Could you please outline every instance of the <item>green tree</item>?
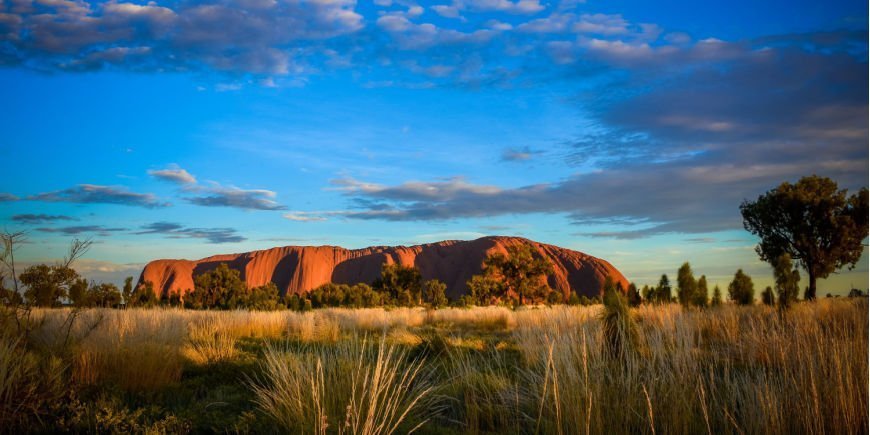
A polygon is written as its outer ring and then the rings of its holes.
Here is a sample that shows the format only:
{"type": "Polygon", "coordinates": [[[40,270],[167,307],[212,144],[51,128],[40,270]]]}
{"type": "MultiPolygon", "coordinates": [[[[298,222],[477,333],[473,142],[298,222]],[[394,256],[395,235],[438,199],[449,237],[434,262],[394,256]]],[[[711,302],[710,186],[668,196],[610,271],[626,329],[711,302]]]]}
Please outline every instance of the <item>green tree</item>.
{"type": "Polygon", "coordinates": [[[482,305],[488,305],[494,303],[505,294],[506,288],[504,282],[492,277],[484,275],[474,275],[466,284],[470,292],[471,299],[477,304],[482,305]]]}
{"type": "Polygon", "coordinates": [[[562,304],[565,300],[563,293],[555,290],[551,290],[547,295],[545,299],[548,305],[555,305],[562,304]]]}
{"type": "Polygon", "coordinates": [[[139,284],[134,290],[131,295],[129,304],[131,306],[147,308],[155,306],[160,302],[154,289],[152,282],[146,280],[146,282],[139,284]]]}
{"type": "Polygon", "coordinates": [[[217,268],[194,277],[194,290],[185,296],[185,306],[192,308],[206,308],[231,309],[243,307],[247,296],[246,284],[241,280],[239,271],[232,269],[225,263],[221,263],[217,268]]]}
{"type": "Polygon", "coordinates": [[[729,284],[728,289],[730,299],[737,304],[742,305],[751,305],[754,301],[754,285],[750,277],[743,272],[742,269],[738,269],[733,279],[729,284]]]}
{"type": "Polygon", "coordinates": [[[685,307],[691,305],[694,301],[697,288],[697,283],[693,275],[693,272],[689,263],[685,262],[678,270],[677,281],[678,288],[677,293],[679,302],[685,307]]]}
{"type": "Polygon", "coordinates": [[[715,287],[714,285],[713,295],[711,299],[711,305],[715,307],[717,307],[721,305],[723,301],[721,292],[720,288],[717,284],[715,287]]]}
{"type": "Polygon", "coordinates": [[[652,287],[648,285],[644,285],[641,291],[643,298],[646,303],[649,303],[654,302],[656,296],[655,287],[652,287]]]}
{"type": "Polygon", "coordinates": [[[83,278],[77,278],[69,287],[68,294],[68,298],[73,305],[77,307],[89,307],[94,305],[94,302],[89,291],[89,284],[87,280],[83,278]]]}
{"type": "Polygon", "coordinates": [[[577,292],[572,290],[568,299],[567,304],[573,306],[580,305],[581,301],[579,296],[578,296],[577,292]]]}
{"type": "Polygon", "coordinates": [[[447,285],[436,279],[435,279],[424,282],[424,301],[434,308],[441,308],[447,306],[448,302],[449,302],[446,295],[446,286],[447,285]]]}
{"type": "Polygon", "coordinates": [[[278,308],[280,303],[279,292],[277,287],[274,283],[270,282],[264,285],[250,289],[243,307],[254,310],[274,310],[278,308]]]}
{"type": "Polygon", "coordinates": [[[60,265],[51,266],[43,264],[37,264],[29,267],[23,271],[19,277],[20,282],[26,287],[24,297],[28,304],[36,306],[54,306],[60,304],[61,299],[66,298],[68,294],[69,287],[75,283],[79,276],[72,268],[60,265]]]}
{"type": "Polygon", "coordinates": [[[762,301],[764,305],[773,306],[776,302],[776,298],[773,289],[768,285],[762,293],[762,301]]]}
{"type": "Polygon", "coordinates": [[[706,307],[708,304],[708,286],[706,276],[702,275],[698,280],[694,298],[693,303],[694,305],[702,307],[706,307]]]}
{"type": "Polygon", "coordinates": [[[515,295],[519,305],[525,305],[526,299],[535,300],[541,300],[549,293],[550,289],[544,278],[552,271],[552,266],[548,261],[539,255],[534,254],[531,246],[526,244],[520,244],[507,247],[507,255],[500,253],[492,254],[484,260],[484,275],[503,282],[505,296],[515,295]]]}
{"type": "Polygon", "coordinates": [[[409,266],[403,266],[399,264],[385,264],[382,266],[381,275],[372,285],[375,289],[383,292],[387,294],[391,300],[400,305],[409,306],[422,303],[422,278],[419,271],[415,267],[409,266]]]}
{"type": "Polygon", "coordinates": [[[780,307],[786,310],[792,303],[797,300],[799,290],[800,272],[794,267],[790,256],[787,252],[776,259],[774,270],[775,285],[780,307]]]}
{"type": "Polygon", "coordinates": [[[811,300],[816,298],[816,281],[845,266],[852,268],[857,264],[863,251],[863,240],[868,236],[868,190],[864,187],[852,196],[847,196],[847,189],[840,190],[836,182],[828,178],[815,175],[801,178],[796,184],[783,183],[778,187],[762,195],[754,202],[744,201],[740,207],[745,229],[761,238],[756,250],[761,259],[773,265],[782,254],[787,253],[802,266],[808,275],[809,285],[806,298],[811,300]]]}
{"type": "Polygon", "coordinates": [[[655,300],[659,303],[670,303],[672,299],[672,291],[669,279],[667,275],[663,274],[660,279],[658,286],[657,285],[655,293],[656,295],[655,300]]]}
{"type": "Polygon", "coordinates": [[[125,278],[122,293],[122,297],[126,305],[130,303],[133,291],[133,276],[129,276],[125,278]]]}
{"type": "Polygon", "coordinates": [[[117,307],[121,302],[122,296],[117,286],[111,283],[102,283],[100,284],[93,284],[88,291],[89,295],[90,306],[109,307],[117,307]]]}
{"type": "Polygon", "coordinates": [[[635,307],[640,305],[643,300],[641,295],[636,285],[632,281],[629,285],[628,289],[626,293],[627,302],[628,302],[630,306],[635,307]]]}

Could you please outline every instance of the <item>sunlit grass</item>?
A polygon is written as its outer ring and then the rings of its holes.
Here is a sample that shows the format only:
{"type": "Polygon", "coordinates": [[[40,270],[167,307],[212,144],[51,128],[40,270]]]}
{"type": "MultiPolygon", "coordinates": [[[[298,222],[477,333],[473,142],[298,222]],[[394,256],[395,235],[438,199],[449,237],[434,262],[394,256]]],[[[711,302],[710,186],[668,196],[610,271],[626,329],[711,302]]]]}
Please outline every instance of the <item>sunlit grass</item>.
{"type": "MultiPolygon", "coordinates": [[[[630,350],[615,357],[604,335],[602,307],[533,307],[514,310],[499,306],[464,309],[327,309],[308,312],[188,311],[176,309],[86,310],[34,310],[28,336],[4,335],[0,348],[0,416],[6,422],[39,417],[50,431],[53,409],[64,409],[57,385],[103,389],[171,397],[160,393],[184,385],[189,372],[202,376],[217,370],[235,374],[236,403],[257,407],[258,411],[233,417],[241,431],[255,423],[292,432],[381,433],[442,430],[451,433],[536,432],[541,433],[867,433],[868,418],[868,308],[866,299],[840,299],[798,304],[785,312],[761,306],[687,310],[675,304],[640,306],[625,313],[637,332],[630,350]],[[24,402],[30,411],[14,412],[24,402]]],[[[214,392],[219,407],[223,396],[214,392]]]]}

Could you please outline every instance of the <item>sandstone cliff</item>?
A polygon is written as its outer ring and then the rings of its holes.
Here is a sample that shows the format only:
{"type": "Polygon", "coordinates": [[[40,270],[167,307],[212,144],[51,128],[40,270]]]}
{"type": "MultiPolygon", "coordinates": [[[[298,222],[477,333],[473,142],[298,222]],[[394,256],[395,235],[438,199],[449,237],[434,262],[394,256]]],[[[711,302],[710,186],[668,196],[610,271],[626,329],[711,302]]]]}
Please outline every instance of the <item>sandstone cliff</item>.
{"type": "Polygon", "coordinates": [[[606,276],[610,276],[625,289],[628,285],[626,278],[607,261],[575,251],[521,238],[493,236],[470,241],[448,241],[412,246],[382,246],[351,250],[333,246],[288,246],[237,254],[216,255],[198,260],[156,260],[146,264],[138,282],[151,282],[159,296],[177,291],[185,292],[193,288],[193,277],[213,269],[223,262],[239,271],[249,288],[263,285],[271,281],[276,284],[282,295],[289,292],[303,293],[328,282],[352,284],[373,282],[379,275],[383,263],[395,263],[418,268],[424,280],[439,279],[447,285],[447,296],[454,298],[467,293],[466,283],[472,275],[480,273],[483,261],[491,253],[506,252],[506,247],[517,244],[529,244],[553,265],[553,272],[548,278],[549,285],[567,296],[572,289],[588,297],[598,295],[606,276]]]}

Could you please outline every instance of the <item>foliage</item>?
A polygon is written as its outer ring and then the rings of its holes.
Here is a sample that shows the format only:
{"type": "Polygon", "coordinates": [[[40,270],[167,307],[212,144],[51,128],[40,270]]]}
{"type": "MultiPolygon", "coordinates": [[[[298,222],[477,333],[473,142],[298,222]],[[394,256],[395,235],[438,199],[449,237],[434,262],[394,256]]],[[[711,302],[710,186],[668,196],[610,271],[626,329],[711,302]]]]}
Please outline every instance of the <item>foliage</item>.
{"type": "Polygon", "coordinates": [[[123,299],[118,287],[111,283],[93,283],[89,286],[86,280],[79,278],[70,286],[69,293],[69,298],[73,305],[80,308],[91,307],[118,307],[123,299]]]}
{"type": "Polygon", "coordinates": [[[476,304],[483,305],[489,305],[498,301],[505,293],[506,286],[503,281],[491,276],[489,276],[485,275],[473,275],[466,285],[469,290],[471,298],[476,304]]]}
{"type": "Polygon", "coordinates": [[[762,293],[762,303],[768,306],[772,306],[776,304],[776,296],[771,286],[767,286],[762,293]]]}
{"type": "Polygon", "coordinates": [[[750,305],[754,303],[754,285],[750,277],[743,272],[742,269],[738,269],[728,287],[729,298],[735,303],[741,305],[750,305]]]}
{"type": "Polygon", "coordinates": [[[698,280],[694,299],[693,300],[693,304],[700,307],[705,307],[709,304],[708,297],[708,288],[706,276],[702,275],[698,280]]]}
{"type": "Polygon", "coordinates": [[[651,301],[658,303],[670,303],[672,300],[672,290],[668,276],[664,273],[661,277],[659,282],[652,293],[651,301]]]}
{"type": "Polygon", "coordinates": [[[679,302],[685,307],[693,305],[696,298],[697,284],[694,277],[693,272],[689,263],[685,262],[678,270],[677,281],[678,288],[677,293],[679,302]]]}
{"type": "Polygon", "coordinates": [[[572,290],[569,296],[567,303],[570,306],[576,306],[581,304],[581,300],[576,291],[572,290]]]}
{"type": "Polygon", "coordinates": [[[246,286],[240,277],[239,271],[232,269],[225,263],[221,263],[215,269],[199,275],[194,278],[194,290],[186,295],[184,302],[186,307],[193,308],[237,309],[243,306],[247,291],[246,286]]]}
{"type": "Polygon", "coordinates": [[[139,307],[155,307],[160,301],[155,292],[153,285],[150,281],[146,281],[135,288],[130,298],[127,302],[128,306],[139,307]]]}
{"type": "Polygon", "coordinates": [[[38,264],[29,267],[20,274],[19,279],[26,288],[24,292],[24,297],[27,303],[34,306],[46,307],[59,305],[62,299],[67,298],[69,289],[80,277],[72,268],[61,265],[54,265],[38,264]]]}
{"type": "Polygon", "coordinates": [[[423,286],[424,300],[428,305],[434,308],[441,308],[448,305],[449,301],[446,295],[446,285],[437,279],[433,279],[425,282],[423,286]]]}
{"type": "Polygon", "coordinates": [[[791,258],[788,253],[784,253],[775,261],[774,274],[776,290],[780,308],[787,309],[797,300],[799,289],[800,273],[797,268],[793,266],[791,258]]]}
{"type": "Polygon", "coordinates": [[[643,301],[641,294],[637,287],[635,283],[630,283],[626,293],[626,297],[627,301],[630,306],[635,307],[639,306],[643,301]]]}
{"type": "Polygon", "coordinates": [[[523,305],[528,301],[544,301],[551,291],[544,278],[552,271],[552,266],[547,260],[533,252],[532,247],[526,244],[520,244],[507,247],[507,255],[500,253],[494,253],[484,260],[482,275],[475,275],[467,282],[467,286],[475,300],[482,305],[510,299],[517,304],[523,305]]]}
{"type": "Polygon", "coordinates": [[[133,276],[129,276],[125,278],[122,293],[122,297],[125,304],[130,304],[133,292],[133,276]]]}
{"type": "Polygon", "coordinates": [[[399,306],[409,306],[420,305],[422,302],[422,279],[419,270],[411,266],[404,266],[400,264],[385,264],[382,266],[381,275],[371,286],[376,290],[386,294],[387,298],[393,303],[399,306]]]}
{"type": "Polygon", "coordinates": [[[745,229],[761,238],[756,250],[761,259],[775,265],[778,258],[787,253],[807,271],[809,283],[806,299],[816,298],[816,281],[845,266],[852,268],[856,265],[863,251],[863,240],[868,236],[868,191],[865,187],[853,195],[847,197],[847,189],[840,190],[836,182],[828,178],[815,175],[801,178],[795,185],[787,182],[760,196],[755,202],[744,201],[740,207],[745,229]]]}
{"type": "Polygon", "coordinates": [[[711,306],[717,307],[722,305],[723,302],[720,288],[717,284],[715,287],[714,285],[713,295],[710,302],[711,306]]]}

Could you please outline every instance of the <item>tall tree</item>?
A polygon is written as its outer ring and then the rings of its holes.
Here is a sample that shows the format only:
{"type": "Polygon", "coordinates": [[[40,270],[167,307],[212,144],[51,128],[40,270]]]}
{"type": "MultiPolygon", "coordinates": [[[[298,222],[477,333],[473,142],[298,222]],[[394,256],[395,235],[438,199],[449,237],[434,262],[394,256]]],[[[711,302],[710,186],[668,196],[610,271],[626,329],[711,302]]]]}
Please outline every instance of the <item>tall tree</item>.
{"type": "Polygon", "coordinates": [[[8,275],[11,279],[14,287],[10,290],[14,292],[17,296],[9,296],[9,301],[21,300],[21,295],[18,276],[16,271],[15,252],[21,244],[26,243],[26,234],[23,230],[18,232],[6,232],[0,233],[0,250],[0,263],[7,271],[4,275],[4,277],[8,275]]]}
{"type": "Polygon", "coordinates": [[[800,272],[793,266],[791,258],[788,253],[784,253],[776,260],[774,270],[775,285],[780,307],[784,309],[788,308],[797,298],[799,290],[800,272]]]}
{"type": "Polygon", "coordinates": [[[729,297],[734,303],[741,305],[750,305],[754,303],[754,285],[750,277],[743,272],[742,269],[738,269],[728,287],[729,297]]]}
{"type": "Polygon", "coordinates": [[[754,202],[744,201],[740,207],[745,229],[761,238],[756,250],[762,260],[773,265],[782,254],[787,253],[807,271],[809,283],[806,299],[816,298],[816,281],[845,266],[852,268],[857,264],[863,250],[862,242],[868,236],[868,189],[862,188],[855,195],[847,196],[847,189],[840,190],[836,182],[828,178],[814,175],[802,178],[795,184],[783,183],[778,187],[762,195],[754,202]]]}
{"type": "Polygon", "coordinates": [[[641,294],[637,287],[635,283],[631,282],[629,285],[628,289],[626,293],[627,302],[628,302],[630,306],[635,307],[640,305],[643,301],[641,294]]]}
{"type": "Polygon", "coordinates": [[[133,276],[129,276],[125,278],[122,292],[122,296],[125,304],[128,305],[131,303],[131,299],[133,292],[133,276]]]}
{"type": "Polygon", "coordinates": [[[660,279],[658,286],[656,288],[656,300],[661,303],[670,303],[672,298],[670,281],[667,275],[663,274],[660,279]]]}
{"type": "Polygon", "coordinates": [[[684,307],[688,306],[694,302],[695,294],[697,287],[697,283],[693,275],[693,272],[689,263],[686,262],[679,268],[677,277],[678,293],[678,300],[684,307]]]}
{"type": "Polygon", "coordinates": [[[722,296],[720,288],[717,284],[715,287],[714,285],[713,295],[711,299],[711,305],[715,307],[720,306],[722,303],[722,296]]]}
{"type": "Polygon", "coordinates": [[[776,301],[776,296],[771,286],[767,286],[762,293],[762,302],[764,305],[773,306],[776,301]]]}
{"type": "Polygon", "coordinates": [[[694,305],[704,307],[708,306],[708,288],[706,276],[702,275],[698,280],[693,302],[694,305]]]}

